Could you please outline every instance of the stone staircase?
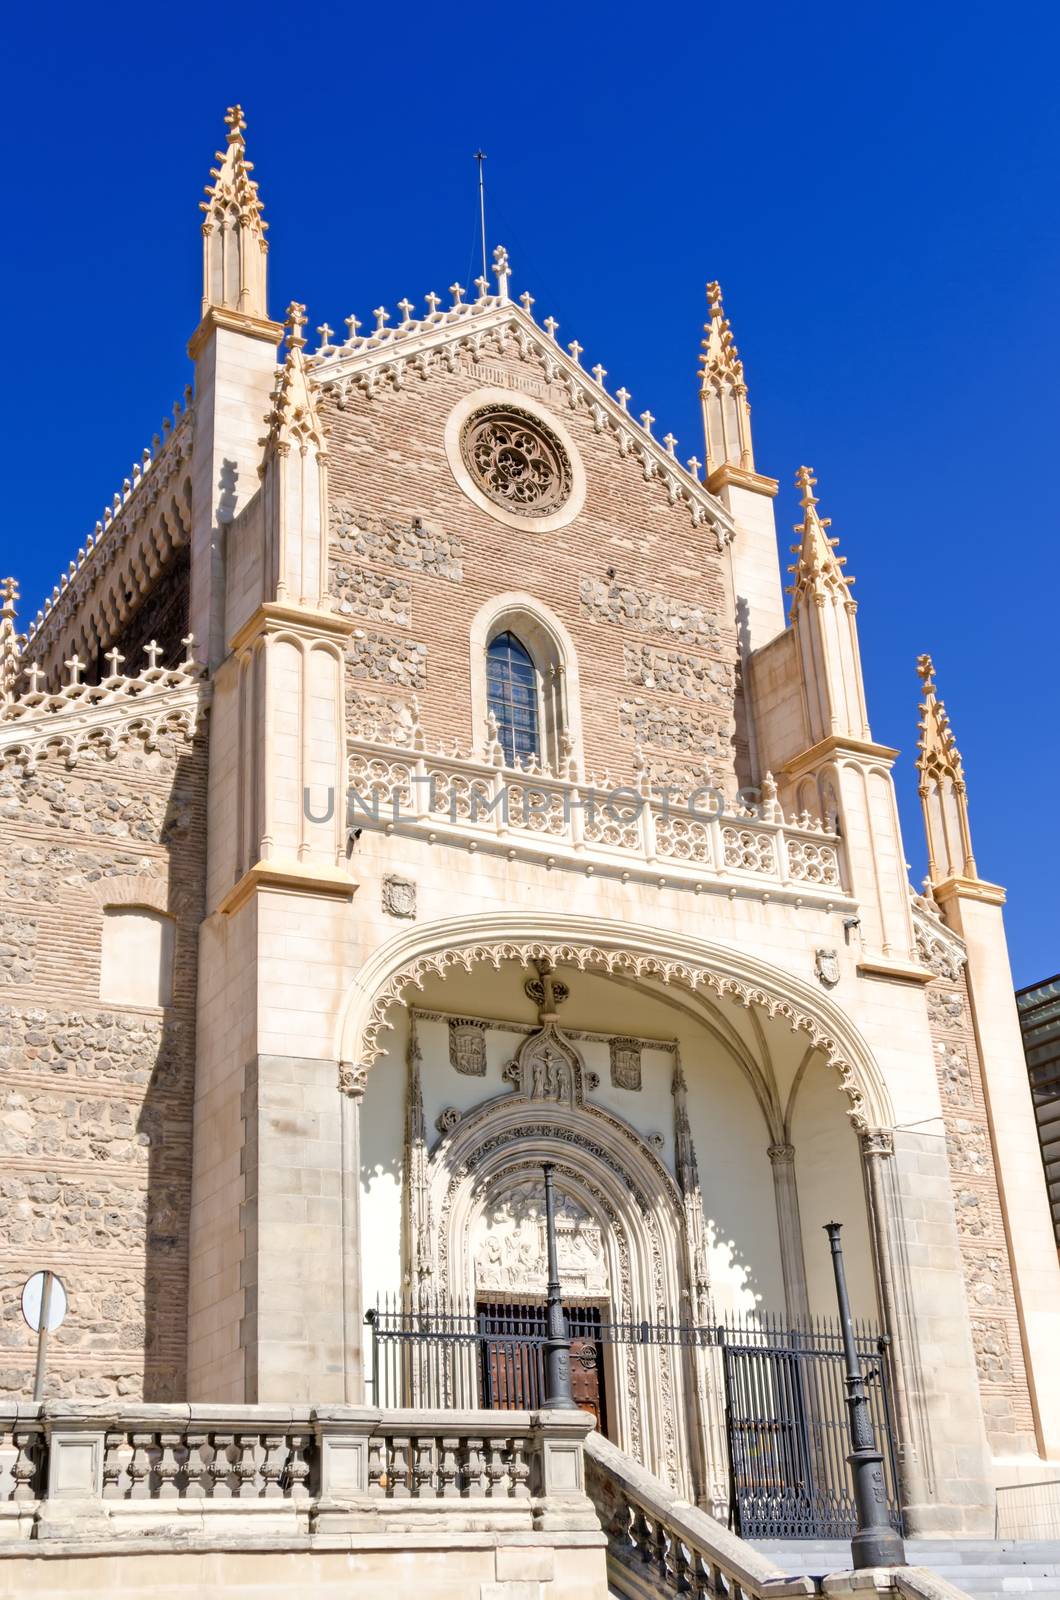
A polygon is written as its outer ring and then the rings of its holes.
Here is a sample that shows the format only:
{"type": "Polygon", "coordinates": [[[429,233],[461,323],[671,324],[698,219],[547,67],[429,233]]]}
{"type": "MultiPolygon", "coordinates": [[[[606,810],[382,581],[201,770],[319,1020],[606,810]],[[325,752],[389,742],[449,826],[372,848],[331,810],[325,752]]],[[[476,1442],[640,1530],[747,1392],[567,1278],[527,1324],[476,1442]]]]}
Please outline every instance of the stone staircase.
{"type": "MultiPolygon", "coordinates": [[[[1006,1597],[1027,1595],[1039,1600],[1060,1600],[1060,1541],[1016,1541],[939,1539],[906,1541],[909,1564],[928,1569],[976,1600],[1002,1600],[1006,1597]]],[[[762,1541],[755,1541],[755,1548],[789,1574],[820,1576],[850,1567],[850,1545],[841,1541],[762,1541]]]]}

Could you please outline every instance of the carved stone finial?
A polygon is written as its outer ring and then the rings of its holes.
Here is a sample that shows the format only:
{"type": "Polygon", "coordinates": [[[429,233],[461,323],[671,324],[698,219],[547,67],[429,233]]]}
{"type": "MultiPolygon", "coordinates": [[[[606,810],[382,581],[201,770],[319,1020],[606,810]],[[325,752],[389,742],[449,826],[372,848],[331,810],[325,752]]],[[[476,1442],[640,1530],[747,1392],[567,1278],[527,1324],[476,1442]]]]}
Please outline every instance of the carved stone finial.
{"type": "Polygon", "coordinates": [[[724,311],[720,283],[713,281],[706,286],[710,320],[704,326],[705,337],[701,343],[699,382],[705,432],[707,476],[724,463],[754,472],[749,406],[743,365],[724,311]]]}
{"type": "Polygon", "coordinates": [[[231,308],[260,319],[267,319],[266,246],[265,233],[267,229],[257,183],[251,178],[252,164],[246,160],[244,133],[246,125],[241,106],[235,105],[226,110],[227,148],[217,153],[218,166],[211,170],[212,183],[206,187],[206,200],[200,203],[205,216],[203,227],[203,313],[211,306],[231,308]]]}
{"type": "Polygon", "coordinates": [[[930,655],[924,654],[917,659],[917,671],[922,683],[922,694],[916,764],[928,843],[929,877],[934,884],[955,876],[977,879],[978,872],[972,847],[963,761],[945,705],[938,695],[933,661],[930,655]],[[956,812],[957,827],[955,836],[948,817],[951,806],[956,812]]]}
{"type": "Polygon", "coordinates": [[[247,126],[242,107],[237,104],[227,108],[225,115],[225,122],[228,128],[228,144],[237,143],[243,144],[243,134],[247,126]]]}
{"type": "Polygon", "coordinates": [[[826,531],[831,525],[830,519],[820,517],[817,511],[818,499],[813,492],[817,482],[811,467],[801,466],[796,473],[795,482],[800,492],[803,520],[793,528],[800,537],[800,543],[791,547],[798,560],[788,570],[794,574],[791,609],[793,616],[800,602],[809,596],[821,604],[828,593],[841,598],[852,611],[856,605],[849,591],[855,579],[842,573],[847,558],[834,554],[838,539],[828,537],[826,531]]]}
{"type": "Polygon", "coordinates": [[[302,330],[307,324],[306,305],[292,300],[288,306],[285,321],[288,349],[295,348],[299,349],[304,348],[306,341],[302,334],[302,330]]]}
{"type": "Polygon", "coordinates": [[[10,704],[16,697],[16,687],[21,674],[21,645],[16,629],[16,608],[19,595],[17,582],[14,577],[6,577],[0,585],[0,685],[0,704],[10,704]]]}
{"type": "Polygon", "coordinates": [[[497,287],[498,297],[502,303],[508,301],[508,282],[511,275],[511,270],[507,251],[504,246],[498,244],[493,253],[492,269],[497,281],[497,287]]]}

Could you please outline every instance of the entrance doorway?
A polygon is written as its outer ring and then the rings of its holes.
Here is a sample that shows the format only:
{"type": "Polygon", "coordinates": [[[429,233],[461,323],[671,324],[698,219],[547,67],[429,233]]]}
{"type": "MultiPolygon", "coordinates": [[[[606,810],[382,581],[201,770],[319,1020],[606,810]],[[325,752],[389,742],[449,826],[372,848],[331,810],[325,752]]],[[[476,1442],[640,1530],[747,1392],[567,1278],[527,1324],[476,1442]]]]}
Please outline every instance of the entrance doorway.
{"type": "MultiPolygon", "coordinates": [[[[479,1301],[475,1307],[479,1339],[479,1404],[488,1409],[537,1409],[544,1396],[543,1344],[547,1333],[544,1304],[479,1301]]],[[[600,1432],[607,1434],[601,1309],[594,1305],[566,1305],[571,1338],[571,1382],[573,1396],[579,1407],[592,1415],[600,1432]]]]}

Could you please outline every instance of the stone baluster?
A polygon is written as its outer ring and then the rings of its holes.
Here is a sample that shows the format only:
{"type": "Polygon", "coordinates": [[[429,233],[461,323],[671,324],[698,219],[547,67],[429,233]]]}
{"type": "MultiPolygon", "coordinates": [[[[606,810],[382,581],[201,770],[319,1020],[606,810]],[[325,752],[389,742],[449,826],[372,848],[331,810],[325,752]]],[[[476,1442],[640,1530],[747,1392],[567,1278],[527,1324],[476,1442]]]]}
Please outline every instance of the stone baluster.
{"type": "Polygon", "coordinates": [[[437,1493],[434,1467],[435,1441],[433,1436],[417,1436],[413,1442],[412,1493],[419,1498],[435,1498],[437,1493]]]}
{"type": "Polygon", "coordinates": [[[112,1431],[105,1434],[104,1459],[102,1474],[103,1488],[102,1492],[104,1498],[114,1499],[123,1497],[124,1487],[121,1480],[127,1464],[125,1458],[127,1443],[127,1435],[122,1431],[112,1431]]]}
{"type": "Polygon", "coordinates": [[[204,1498],[209,1494],[211,1483],[210,1464],[213,1458],[206,1432],[188,1432],[185,1437],[186,1455],[184,1473],[186,1498],[204,1498]],[[209,1458],[203,1453],[210,1450],[209,1458]]]}
{"type": "Polygon", "coordinates": [[[15,1429],[12,1436],[16,1454],[12,1469],[14,1484],[12,1499],[19,1502],[37,1499],[37,1484],[40,1462],[40,1435],[36,1430],[15,1429]]]}
{"type": "Polygon", "coordinates": [[[311,1491],[310,1480],[313,1468],[315,1440],[313,1434],[308,1432],[295,1432],[289,1436],[289,1454],[285,1471],[285,1475],[289,1486],[288,1498],[297,1499],[307,1497],[311,1491]]]}
{"type": "Polygon", "coordinates": [[[262,1440],[264,1453],[261,1468],[261,1475],[264,1485],[262,1492],[264,1498],[282,1498],[285,1491],[280,1480],[283,1475],[287,1456],[287,1442],[285,1434],[265,1434],[262,1440]]]}
{"type": "Polygon", "coordinates": [[[127,1468],[130,1485],[127,1498],[134,1499],[151,1498],[153,1464],[155,1455],[155,1434],[148,1432],[135,1432],[130,1434],[133,1452],[127,1468]]]}
{"type": "Polygon", "coordinates": [[[230,1451],[234,1441],[233,1434],[213,1434],[214,1456],[209,1468],[212,1481],[212,1497],[218,1499],[228,1499],[233,1497],[234,1489],[230,1451]]]}
{"type": "Polygon", "coordinates": [[[411,1439],[404,1436],[393,1436],[390,1442],[390,1461],[391,1495],[395,1498],[405,1498],[411,1495],[410,1478],[410,1459],[411,1439]]]}
{"type": "Polygon", "coordinates": [[[526,1499],[530,1497],[530,1464],[528,1458],[528,1440],[522,1436],[515,1436],[511,1441],[510,1470],[513,1498],[526,1499]]]}
{"type": "Polygon", "coordinates": [[[369,1443],[368,1466],[368,1493],[373,1496],[386,1495],[389,1480],[387,1469],[387,1444],[382,1436],[373,1436],[369,1443]]]}
{"type": "Polygon", "coordinates": [[[458,1498],[461,1494],[460,1467],[460,1453],[461,1441],[458,1437],[444,1436],[440,1442],[438,1474],[439,1480],[439,1494],[441,1498],[458,1498]]]}
{"type": "Polygon", "coordinates": [[[484,1439],[477,1437],[469,1437],[464,1441],[463,1454],[463,1470],[465,1487],[468,1494],[472,1496],[481,1495],[484,1491],[484,1464],[483,1455],[484,1439]]]}
{"type": "Polygon", "coordinates": [[[257,1491],[257,1450],[259,1437],[256,1433],[250,1434],[240,1433],[235,1436],[234,1446],[237,1452],[234,1468],[235,1485],[234,1493],[237,1497],[248,1498],[254,1497],[257,1491]]]}
{"type": "Polygon", "coordinates": [[[177,1481],[187,1456],[182,1435],[178,1433],[163,1432],[158,1435],[159,1446],[158,1469],[158,1499],[179,1499],[181,1491],[177,1481]]]}
{"type": "Polygon", "coordinates": [[[497,1438],[489,1440],[488,1467],[487,1465],[488,1481],[487,1494],[492,1498],[507,1498],[508,1488],[508,1477],[505,1459],[504,1440],[497,1438]]]}

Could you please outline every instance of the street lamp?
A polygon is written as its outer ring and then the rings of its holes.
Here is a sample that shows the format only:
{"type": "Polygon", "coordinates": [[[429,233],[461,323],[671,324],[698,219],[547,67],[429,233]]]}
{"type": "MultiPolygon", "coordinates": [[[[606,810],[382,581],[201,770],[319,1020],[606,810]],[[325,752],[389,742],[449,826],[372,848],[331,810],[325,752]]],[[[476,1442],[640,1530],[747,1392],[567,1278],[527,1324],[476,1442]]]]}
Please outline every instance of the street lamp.
{"type": "Polygon", "coordinates": [[[544,1163],[543,1168],[545,1193],[546,1233],[548,1272],[546,1318],[546,1339],[544,1345],[545,1397],[542,1403],[545,1409],[577,1409],[571,1386],[570,1347],[569,1326],[562,1306],[558,1264],[552,1163],[544,1163]]]}
{"type": "Polygon", "coordinates": [[[887,1510],[888,1499],[881,1451],[877,1447],[866,1390],[853,1330],[840,1236],[842,1224],[830,1221],[825,1227],[831,1249],[844,1351],[849,1428],[852,1448],[847,1458],[852,1470],[858,1526],[851,1543],[854,1570],[907,1564],[903,1540],[890,1523],[887,1510]]]}

